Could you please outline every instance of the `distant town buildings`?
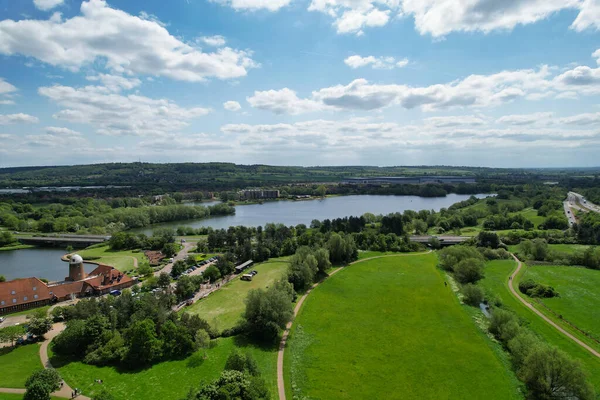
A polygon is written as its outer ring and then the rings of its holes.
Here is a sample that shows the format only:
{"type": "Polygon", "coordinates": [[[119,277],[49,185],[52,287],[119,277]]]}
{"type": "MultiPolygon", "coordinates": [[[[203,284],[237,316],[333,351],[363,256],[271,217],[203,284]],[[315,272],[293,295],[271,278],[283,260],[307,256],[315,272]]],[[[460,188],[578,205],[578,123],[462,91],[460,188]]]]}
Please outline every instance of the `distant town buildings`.
{"type": "Polygon", "coordinates": [[[239,192],[240,199],[244,200],[267,199],[274,199],[279,198],[280,194],[280,190],[270,190],[254,189],[249,190],[244,190],[239,192]]]}
{"type": "Polygon", "coordinates": [[[15,312],[56,302],[80,297],[106,294],[113,290],[120,290],[131,286],[135,283],[133,279],[112,267],[100,264],[89,274],[84,273],[83,259],[75,253],[69,261],[69,275],[63,282],[45,283],[36,277],[17,279],[6,282],[0,282],[0,315],[15,312]]]}
{"type": "Polygon", "coordinates": [[[453,176],[416,176],[414,177],[354,177],[345,179],[342,183],[347,184],[355,184],[378,185],[384,184],[401,185],[414,184],[412,185],[439,183],[441,184],[477,183],[474,177],[453,176]]]}

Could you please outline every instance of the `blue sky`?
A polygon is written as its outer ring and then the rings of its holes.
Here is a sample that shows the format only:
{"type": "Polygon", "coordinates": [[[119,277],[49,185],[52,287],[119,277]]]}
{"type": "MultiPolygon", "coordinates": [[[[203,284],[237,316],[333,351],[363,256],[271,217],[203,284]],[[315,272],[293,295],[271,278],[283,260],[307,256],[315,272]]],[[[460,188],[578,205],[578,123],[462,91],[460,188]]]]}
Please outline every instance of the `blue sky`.
{"type": "Polygon", "coordinates": [[[600,92],[600,0],[187,0],[153,1],[0,0],[0,166],[47,165],[141,160],[150,162],[217,161],[287,165],[407,165],[438,164],[514,167],[599,166],[600,110],[597,103],[600,92]]]}

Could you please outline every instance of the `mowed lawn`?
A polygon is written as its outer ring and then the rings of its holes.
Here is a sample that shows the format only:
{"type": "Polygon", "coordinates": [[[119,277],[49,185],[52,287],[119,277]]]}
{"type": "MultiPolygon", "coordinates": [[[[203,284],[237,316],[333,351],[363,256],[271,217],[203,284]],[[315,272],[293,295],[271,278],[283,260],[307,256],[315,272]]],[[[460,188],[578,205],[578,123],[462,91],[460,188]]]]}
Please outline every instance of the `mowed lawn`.
{"type": "Polygon", "coordinates": [[[561,296],[542,300],[543,304],[559,315],[582,330],[591,333],[596,339],[600,341],[600,270],[593,270],[579,267],[565,266],[529,266],[521,279],[532,279],[537,282],[549,285],[555,288],[561,296]]]}
{"type": "Polygon", "coordinates": [[[30,344],[11,348],[0,348],[0,387],[7,388],[24,388],[25,382],[32,373],[43,368],[39,355],[40,344],[30,344]]]}
{"type": "Polygon", "coordinates": [[[147,258],[142,251],[123,250],[121,251],[113,251],[107,246],[96,246],[75,252],[83,257],[84,259],[112,266],[121,271],[126,271],[134,268],[134,258],[138,260],[138,265],[141,265],[141,262],[147,258]]]}
{"type": "Polygon", "coordinates": [[[235,348],[253,355],[274,399],[277,392],[276,373],[277,347],[266,349],[246,344],[248,343],[237,337],[215,339],[215,347],[207,350],[207,359],[203,358],[201,351],[183,360],[162,362],[144,370],[133,372],[120,371],[113,367],[97,367],[78,362],[73,362],[60,366],[61,362],[55,359],[51,360],[65,381],[72,387],[76,387],[82,390],[83,394],[90,397],[102,387],[95,383],[95,379],[103,379],[103,386],[114,396],[115,400],[146,400],[150,399],[173,400],[179,400],[185,397],[190,388],[199,386],[201,382],[208,382],[217,378],[223,370],[227,358],[235,348]]]}
{"type": "Polygon", "coordinates": [[[504,306],[514,312],[524,321],[526,326],[537,334],[548,344],[555,346],[566,352],[574,358],[582,362],[583,366],[589,377],[597,392],[600,392],[600,360],[555,329],[521,303],[509,292],[508,285],[508,278],[516,267],[516,263],[511,260],[496,260],[487,263],[485,269],[485,278],[477,284],[481,286],[487,291],[494,293],[500,298],[504,306]]]}
{"type": "Polygon", "coordinates": [[[245,309],[245,300],[250,290],[260,288],[264,289],[272,284],[277,280],[283,277],[288,267],[288,263],[281,259],[272,259],[266,262],[254,265],[250,269],[259,272],[254,277],[252,281],[243,281],[238,278],[228,283],[205,299],[200,300],[191,306],[183,309],[183,311],[199,315],[220,331],[234,327],[240,318],[245,309]]]}
{"type": "Polygon", "coordinates": [[[289,398],[344,399],[522,399],[514,374],[502,362],[492,349],[487,339],[459,303],[451,288],[445,286],[443,274],[436,267],[437,259],[435,254],[380,258],[355,264],[344,269],[324,282],[309,295],[293,326],[284,362],[289,398]]]}

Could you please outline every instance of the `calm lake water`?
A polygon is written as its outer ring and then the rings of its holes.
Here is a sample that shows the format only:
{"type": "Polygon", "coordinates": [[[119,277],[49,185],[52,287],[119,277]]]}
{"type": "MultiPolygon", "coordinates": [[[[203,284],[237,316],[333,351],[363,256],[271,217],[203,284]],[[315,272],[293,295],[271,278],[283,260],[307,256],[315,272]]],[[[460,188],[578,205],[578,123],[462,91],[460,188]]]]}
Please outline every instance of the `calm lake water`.
{"type": "MultiPolygon", "coordinates": [[[[66,253],[63,249],[39,248],[8,251],[0,251],[0,275],[4,275],[7,280],[10,280],[18,278],[31,277],[45,278],[51,281],[63,280],[68,274],[68,263],[61,260],[61,257],[66,253]]],[[[84,264],[84,268],[87,273],[91,272],[96,266],[92,264],[84,264]]]]}
{"type": "MultiPolygon", "coordinates": [[[[226,228],[239,225],[252,226],[263,226],[267,223],[282,223],[288,226],[303,223],[307,225],[314,219],[322,220],[350,216],[360,216],[367,212],[375,214],[385,214],[410,210],[418,211],[425,209],[438,211],[460,201],[468,199],[469,195],[450,194],[442,198],[423,198],[415,196],[396,196],[362,195],[333,197],[321,200],[267,202],[262,204],[236,206],[236,215],[228,216],[219,216],[193,221],[183,221],[156,225],[152,227],[136,230],[151,235],[153,230],[159,227],[176,227],[184,225],[195,227],[208,226],[215,228],[226,228]]],[[[51,281],[62,280],[68,275],[68,264],[60,259],[65,253],[64,249],[42,248],[10,251],[0,251],[0,275],[4,275],[8,280],[33,276],[47,279],[51,281]]],[[[85,264],[85,272],[91,272],[96,266],[85,264]]],[[[201,205],[211,205],[217,202],[197,203],[201,205]]],[[[488,195],[476,195],[481,199],[488,195]]]]}
{"type": "MultiPolygon", "coordinates": [[[[355,195],[334,197],[318,200],[294,201],[275,201],[262,204],[244,205],[236,206],[236,214],[229,216],[217,216],[199,220],[189,221],[182,221],[159,224],[149,227],[132,230],[136,232],[140,232],[150,236],[154,229],[167,227],[174,228],[181,226],[191,226],[195,228],[209,226],[218,229],[233,226],[263,226],[268,223],[282,223],[287,226],[304,223],[308,226],[313,219],[323,220],[351,216],[360,216],[367,212],[375,214],[386,214],[411,210],[417,211],[425,209],[438,211],[442,208],[446,208],[455,203],[468,199],[470,195],[449,194],[445,197],[429,198],[414,196],[355,195]]],[[[481,198],[488,196],[486,193],[475,196],[481,198]]]]}

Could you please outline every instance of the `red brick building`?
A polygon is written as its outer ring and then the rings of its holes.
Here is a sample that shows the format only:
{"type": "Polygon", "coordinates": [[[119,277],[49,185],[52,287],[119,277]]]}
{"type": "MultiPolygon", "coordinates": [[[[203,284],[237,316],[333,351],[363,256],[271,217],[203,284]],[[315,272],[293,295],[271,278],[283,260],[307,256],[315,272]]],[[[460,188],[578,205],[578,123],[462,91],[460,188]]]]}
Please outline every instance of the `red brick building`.
{"type": "MultiPolygon", "coordinates": [[[[67,280],[60,282],[46,284],[37,278],[24,278],[0,283],[0,315],[19,311],[41,306],[60,301],[72,299],[79,297],[101,295],[108,293],[113,290],[120,290],[131,286],[136,282],[113,267],[100,264],[90,273],[79,280],[67,280]]],[[[69,269],[73,271],[73,263],[69,263],[69,269]]]]}

